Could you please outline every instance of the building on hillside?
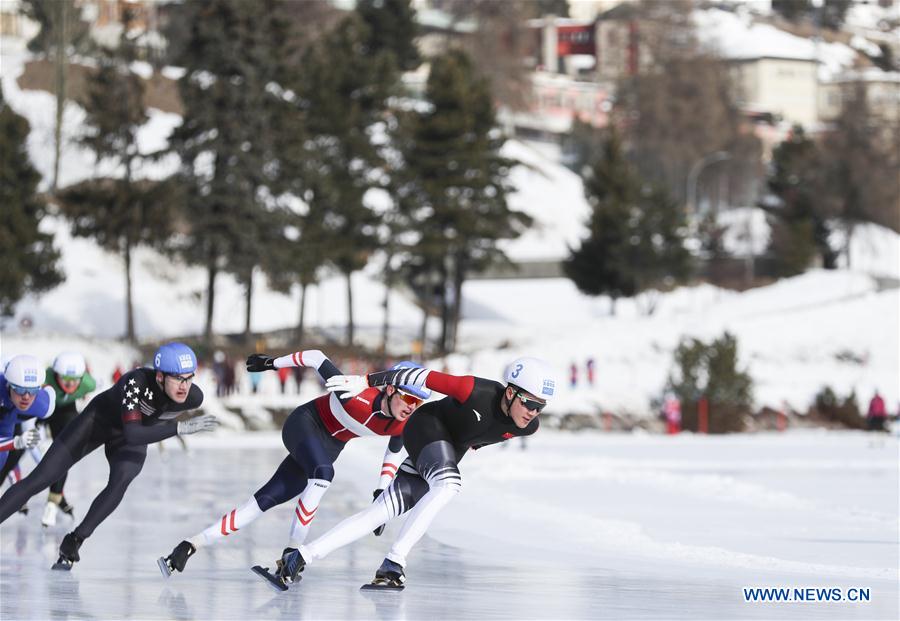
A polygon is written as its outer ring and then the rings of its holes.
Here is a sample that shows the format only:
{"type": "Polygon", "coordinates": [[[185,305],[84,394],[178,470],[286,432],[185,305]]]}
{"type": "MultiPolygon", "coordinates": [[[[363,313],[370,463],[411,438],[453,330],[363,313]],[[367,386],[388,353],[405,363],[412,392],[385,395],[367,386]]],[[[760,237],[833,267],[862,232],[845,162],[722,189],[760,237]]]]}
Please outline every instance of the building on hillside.
{"type": "Polygon", "coordinates": [[[131,30],[141,33],[137,42],[148,58],[161,58],[165,51],[166,45],[165,39],[159,32],[166,15],[166,4],[172,4],[171,0],[76,0],[76,4],[81,10],[81,18],[90,24],[91,37],[105,47],[116,47],[122,31],[125,15],[129,13],[131,30]]]}
{"type": "Polygon", "coordinates": [[[612,108],[611,89],[600,83],[574,79],[569,76],[544,72],[534,72],[531,76],[531,90],[527,98],[528,105],[526,110],[518,112],[505,111],[501,116],[504,123],[518,135],[555,141],[570,131],[573,119],[578,118],[597,127],[604,127],[608,122],[608,116],[612,108]]]}
{"type": "Polygon", "coordinates": [[[817,100],[818,94],[817,62],[814,57],[807,58],[800,56],[775,56],[761,55],[755,57],[731,58],[730,63],[735,84],[738,103],[744,109],[771,113],[790,125],[798,124],[808,128],[816,126],[819,121],[817,100]]]}
{"type": "Polygon", "coordinates": [[[896,126],[900,121],[900,72],[888,72],[872,67],[866,69],[852,70],[841,73],[822,83],[819,101],[819,114],[821,119],[825,121],[833,120],[840,114],[843,102],[849,97],[848,90],[860,84],[865,90],[869,114],[875,119],[883,122],[888,126],[896,126]]]}
{"type": "Polygon", "coordinates": [[[29,40],[37,34],[40,28],[39,24],[25,16],[21,12],[21,0],[2,0],[0,3],[0,36],[22,38],[20,39],[29,40]]]}

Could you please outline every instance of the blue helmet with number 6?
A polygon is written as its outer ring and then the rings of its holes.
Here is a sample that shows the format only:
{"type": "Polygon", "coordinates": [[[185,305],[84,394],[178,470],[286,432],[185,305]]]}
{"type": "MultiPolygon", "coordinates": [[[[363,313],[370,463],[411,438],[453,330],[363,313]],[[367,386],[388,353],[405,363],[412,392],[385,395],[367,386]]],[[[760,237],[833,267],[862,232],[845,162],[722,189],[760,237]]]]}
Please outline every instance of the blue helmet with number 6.
{"type": "MultiPolygon", "coordinates": [[[[414,396],[424,401],[431,397],[431,390],[426,388],[412,385],[400,385],[396,387],[404,392],[414,396]]],[[[411,361],[400,361],[391,368],[394,370],[404,368],[425,368],[420,364],[411,361]]]]}
{"type": "Polygon", "coordinates": [[[154,368],[158,371],[168,374],[176,374],[192,373],[196,371],[197,367],[197,359],[192,349],[188,346],[179,342],[171,342],[163,345],[158,348],[154,358],[154,368]]]}
{"type": "Polygon", "coordinates": [[[556,375],[553,368],[544,360],[531,357],[522,357],[513,361],[507,368],[504,377],[506,383],[525,391],[540,399],[548,400],[556,395],[556,375]]]}

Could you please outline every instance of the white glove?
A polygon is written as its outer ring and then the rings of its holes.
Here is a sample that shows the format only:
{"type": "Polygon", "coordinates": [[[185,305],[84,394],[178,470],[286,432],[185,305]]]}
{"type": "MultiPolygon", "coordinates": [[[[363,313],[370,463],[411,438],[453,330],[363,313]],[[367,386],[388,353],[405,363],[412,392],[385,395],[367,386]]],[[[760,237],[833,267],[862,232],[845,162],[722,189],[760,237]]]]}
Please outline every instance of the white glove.
{"type": "Polygon", "coordinates": [[[208,431],[214,431],[220,423],[214,415],[209,414],[205,414],[201,416],[182,421],[177,422],[177,431],[178,435],[187,435],[199,432],[208,431]]]}
{"type": "Polygon", "coordinates": [[[13,441],[14,449],[20,450],[21,449],[31,448],[37,445],[40,440],[40,434],[37,429],[32,428],[15,437],[13,441]]]}
{"type": "Polygon", "coordinates": [[[355,396],[369,387],[367,376],[351,375],[336,375],[327,379],[326,384],[326,389],[343,399],[355,396]]]}

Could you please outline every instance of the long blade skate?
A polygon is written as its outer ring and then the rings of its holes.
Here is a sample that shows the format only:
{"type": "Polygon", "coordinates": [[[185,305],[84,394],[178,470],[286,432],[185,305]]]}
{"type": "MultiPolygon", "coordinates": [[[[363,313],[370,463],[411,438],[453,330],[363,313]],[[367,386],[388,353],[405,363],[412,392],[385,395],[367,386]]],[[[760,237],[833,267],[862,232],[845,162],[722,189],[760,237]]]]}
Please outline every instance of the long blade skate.
{"type": "Polygon", "coordinates": [[[392,580],[376,577],[371,583],[365,584],[360,587],[360,591],[402,591],[405,587],[405,585],[392,580]]]}
{"type": "Polygon", "coordinates": [[[169,565],[166,557],[159,557],[157,561],[160,570],[164,578],[170,577],[172,573],[172,569],[169,565]]]}
{"type": "Polygon", "coordinates": [[[258,565],[255,565],[250,569],[256,574],[263,578],[269,586],[278,591],[283,592],[288,590],[288,586],[281,577],[271,573],[268,568],[264,568],[258,565]]]}
{"type": "Polygon", "coordinates": [[[73,561],[67,558],[60,556],[56,563],[52,565],[51,570],[58,570],[71,571],[74,563],[73,561]]]}

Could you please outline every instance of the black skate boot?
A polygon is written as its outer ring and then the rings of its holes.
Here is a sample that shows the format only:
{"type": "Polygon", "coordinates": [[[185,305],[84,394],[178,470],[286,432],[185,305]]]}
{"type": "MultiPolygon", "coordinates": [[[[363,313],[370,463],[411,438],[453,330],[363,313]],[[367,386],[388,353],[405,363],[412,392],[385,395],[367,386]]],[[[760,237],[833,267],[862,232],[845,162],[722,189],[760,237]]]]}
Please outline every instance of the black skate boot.
{"type": "Polygon", "coordinates": [[[68,503],[68,502],[64,496],[62,496],[58,504],[61,511],[70,517],[74,519],[74,507],[68,503]]]}
{"type": "Polygon", "coordinates": [[[276,562],[277,570],[277,575],[286,583],[298,582],[301,578],[299,575],[305,567],[305,561],[297,549],[288,547],[283,550],[282,558],[276,562]]]}
{"type": "Polygon", "coordinates": [[[160,557],[158,560],[158,565],[164,577],[169,577],[174,571],[183,572],[187,561],[197,550],[189,541],[183,541],[178,544],[170,555],[166,557],[160,557]]]}
{"type": "Polygon", "coordinates": [[[374,590],[378,589],[391,590],[402,590],[405,586],[405,575],[402,566],[386,558],[382,564],[376,572],[374,580],[369,584],[363,585],[362,590],[374,590]]]}
{"type": "Polygon", "coordinates": [[[73,532],[65,535],[60,545],[58,561],[50,569],[70,571],[74,563],[80,561],[79,549],[85,539],[73,532]]]}
{"type": "Polygon", "coordinates": [[[300,572],[302,572],[305,566],[305,562],[297,549],[288,547],[284,549],[281,559],[276,560],[276,571],[273,573],[266,568],[256,565],[251,568],[253,572],[260,576],[268,582],[270,586],[279,591],[287,591],[290,583],[299,582],[301,579],[300,572]]]}

